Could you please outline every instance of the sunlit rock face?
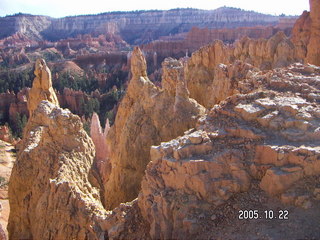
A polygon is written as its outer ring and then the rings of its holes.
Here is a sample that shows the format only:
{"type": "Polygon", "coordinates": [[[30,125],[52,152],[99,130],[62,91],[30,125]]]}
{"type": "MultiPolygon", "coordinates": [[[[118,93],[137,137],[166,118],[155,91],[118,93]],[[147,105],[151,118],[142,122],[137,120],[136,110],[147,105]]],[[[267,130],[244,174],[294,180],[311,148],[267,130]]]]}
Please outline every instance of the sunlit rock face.
{"type": "Polygon", "coordinates": [[[35,77],[33,82],[32,87],[29,92],[28,107],[29,112],[29,116],[31,116],[37,107],[39,103],[43,100],[47,100],[55,105],[59,106],[59,103],[56,95],[52,87],[52,85],[51,72],[46,63],[44,59],[38,59],[35,64],[35,68],[34,73],[36,77],[35,77]]]}
{"type": "Polygon", "coordinates": [[[320,136],[320,118],[318,78],[320,74],[320,69],[311,65],[293,64],[286,68],[281,68],[269,71],[257,72],[243,83],[256,88],[245,94],[238,94],[231,96],[221,103],[212,108],[209,113],[199,120],[198,125],[180,137],[156,146],[152,146],[150,151],[151,159],[142,182],[142,189],[139,195],[138,202],[142,215],[150,225],[150,236],[154,239],[187,239],[199,237],[204,226],[200,216],[205,219],[207,225],[216,220],[216,215],[206,216],[209,212],[217,214],[220,206],[227,206],[233,208],[227,202],[235,202],[231,199],[241,193],[249,193],[259,188],[260,193],[255,192],[255,198],[260,199],[266,193],[268,197],[280,200],[284,203],[306,208],[312,206],[311,202],[318,198],[314,191],[316,180],[311,181],[312,185],[301,194],[296,187],[303,185],[306,177],[316,179],[320,174],[319,148],[320,136]]]}
{"type": "Polygon", "coordinates": [[[42,101],[34,111],[26,126],[24,136],[20,144],[20,150],[13,168],[9,183],[9,192],[10,212],[8,230],[10,239],[100,239],[104,234],[100,224],[106,213],[101,203],[98,191],[89,184],[88,176],[95,154],[93,142],[84,130],[80,118],[66,109],[62,109],[47,101],[42,101]]]}
{"type": "MultiPolygon", "coordinates": [[[[119,106],[115,122],[109,131],[107,138],[107,142],[110,146],[110,152],[111,172],[109,180],[104,184],[105,188],[105,206],[109,209],[122,202],[133,200],[137,196],[140,189],[140,185],[146,166],[150,160],[150,146],[173,138],[182,134],[188,129],[194,127],[198,117],[204,114],[205,109],[195,101],[184,95],[181,89],[186,87],[183,83],[178,83],[175,91],[157,88],[148,78],[146,72],[147,66],[143,55],[139,48],[135,48],[132,54],[131,61],[131,70],[132,76],[125,96],[119,106]],[[179,107],[175,107],[178,103],[179,107]]],[[[181,73],[184,69],[179,64],[181,73]]]]}
{"type": "Polygon", "coordinates": [[[312,64],[320,66],[320,50],[319,46],[320,38],[320,2],[317,0],[310,0],[310,9],[311,27],[311,31],[310,40],[308,45],[307,62],[311,63],[312,64]]]}

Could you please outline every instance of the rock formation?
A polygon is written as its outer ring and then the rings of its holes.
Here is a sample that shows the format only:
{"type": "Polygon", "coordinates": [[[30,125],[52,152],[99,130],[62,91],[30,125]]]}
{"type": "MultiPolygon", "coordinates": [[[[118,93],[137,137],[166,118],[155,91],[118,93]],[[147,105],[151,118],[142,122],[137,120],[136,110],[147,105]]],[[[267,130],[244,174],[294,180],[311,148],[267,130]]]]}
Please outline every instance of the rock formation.
{"type": "Polygon", "coordinates": [[[36,77],[35,78],[33,82],[32,88],[30,89],[29,94],[28,104],[29,116],[32,116],[33,112],[34,112],[38,105],[42,100],[46,100],[54,104],[55,105],[59,106],[59,103],[56,95],[52,87],[51,72],[49,68],[48,68],[44,59],[38,59],[35,65],[35,69],[34,73],[36,77]]]}
{"type": "Polygon", "coordinates": [[[197,118],[203,114],[205,110],[203,107],[185,95],[178,96],[164,89],[160,89],[153,84],[148,78],[146,72],[147,68],[144,56],[143,56],[139,48],[135,48],[132,54],[131,61],[131,70],[132,76],[125,96],[122,100],[119,106],[115,122],[111,128],[107,137],[107,141],[110,146],[110,159],[112,167],[109,181],[104,183],[105,189],[105,207],[108,209],[115,207],[121,202],[130,201],[137,197],[140,187],[140,183],[146,167],[150,159],[149,149],[151,145],[158,144],[162,141],[166,141],[182,134],[188,129],[194,127],[197,118]],[[179,107],[175,112],[176,97],[180,98],[179,107]]]}
{"type": "Polygon", "coordinates": [[[35,16],[24,14],[19,14],[0,18],[0,39],[4,38],[19,32],[32,39],[46,39],[52,41],[73,37],[79,34],[94,34],[98,33],[119,34],[127,42],[131,44],[141,44],[156,39],[160,36],[174,34],[181,32],[187,32],[194,26],[216,28],[233,28],[243,26],[267,25],[271,24],[276,25],[280,18],[276,16],[262,14],[251,11],[246,11],[234,8],[225,7],[214,10],[184,9],[175,9],[163,11],[155,11],[115,12],[105,13],[97,15],[77,16],[61,18],[59,19],[42,16],[35,16]]]}
{"type": "Polygon", "coordinates": [[[95,154],[93,142],[84,131],[80,118],[66,109],[61,109],[57,106],[47,101],[42,101],[34,111],[26,126],[25,133],[9,182],[9,190],[10,212],[8,230],[10,239],[102,239],[105,232],[99,224],[107,214],[100,202],[98,190],[93,188],[89,182],[88,175],[95,154]]]}
{"type": "Polygon", "coordinates": [[[310,12],[305,11],[296,22],[293,29],[292,34],[292,40],[296,47],[296,53],[297,57],[301,59],[305,59],[305,63],[306,62],[320,66],[320,51],[318,46],[320,39],[320,17],[319,10],[320,8],[319,1],[315,0],[310,0],[310,12]]]}
{"type": "MultiPolygon", "coordinates": [[[[0,50],[0,57],[3,62],[9,67],[13,66],[11,65],[25,64],[30,63],[30,60],[27,55],[25,51],[24,44],[23,47],[19,48],[19,44],[15,43],[15,42],[11,44],[6,41],[4,41],[1,45],[1,41],[0,43],[0,47],[2,45],[9,45],[9,48],[3,49],[0,50]],[[14,46],[17,45],[14,49],[10,46],[14,46]]],[[[21,45],[23,44],[22,42],[21,45]]]]}
{"type": "Polygon", "coordinates": [[[35,77],[33,87],[29,93],[28,109],[30,113],[30,118],[24,130],[24,137],[19,146],[19,152],[9,182],[9,188],[10,212],[8,230],[10,239],[101,239],[105,234],[105,226],[100,225],[107,215],[100,201],[99,191],[90,184],[88,178],[95,154],[93,143],[84,130],[80,118],[69,111],[59,108],[57,99],[51,85],[51,76],[50,71],[43,60],[36,60],[35,77]]]}
{"type": "Polygon", "coordinates": [[[17,122],[17,113],[21,117],[24,115],[28,117],[29,116],[29,112],[27,108],[27,97],[29,90],[28,88],[24,88],[16,94],[13,92],[0,93],[0,118],[2,118],[2,121],[6,121],[12,124],[16,124],[17,122]]]}
{"type": "MultiPolygon", "coordinates": [[[[317,239],[320,235],[319,223],[320,175],[320,89],[319,84],[320,68],[314,65],[291,62],[303,61],[310,52],[308,45],[305,57],[297,58],[297,48],[282,32],[267,40],[243,38],[234,45],[230,46],[218,41],[195,52],[187,62],[170,59],[164,60],[162,87],[157,87],[148,79],[146,61],[139,48],[135,48],[131,57],[131,79],[126,93],[119,106],[115,122],[108,132],[107,139],[111,169],[110,175],[104,179],[104,209],[100,200],[99,191],[90,184],[89,177],[95,155],[94,144],[83,129],[80,118],[46,100],[36,104],[29,119],[9,184],[9,195],[11,210],[8,228],[11,239],[166,239],[284,239],[317,239]],[[239,211],[257,209],[262,214],[268,209],[275,211],[289,209],[289,219],[284,220],[276,219],[259,219],[247,221],[239,220],[239,211]]],[[[100,124],[95,114],[92,136],[100,136],[95,141],[105,144],[100,124]]],[[[97,153],[99,157],[106,157],[105,153],[97,153]]],[[[311,26],[310,40],[314,30],[311,26]]],[[[42,90],[35,93],[43,95],[42,90]]]]}
{"type": "MultiPolygon", "coordinates": [[[[148,232],[143,228],[142,221],[137,220],[141,216],[137,203],[120,206],[112,212],[105,211],[100,200],[99,190],[93,187],[89,181],[90,174],[95,156],[94,144],[84,130],[80,118],[72,113],[67,109],[62,109],[46,100],[40,102],[30,117],[24,131],[24,137],[20,143],[19,150],[11,175],[9,183],[10,214],[9,218],[8,229],[10,239],[98,239],[126,237],[126,233],[134,231],[138,237],[148,236],[148,232]],[[124,219],[124,210],[128,216],[124,219]],[[125,221],[132,219],[131,223],[125,221]]],[[[109,127],[107,122],[104,136],[108,131],[109,127]]],[[[91,131],[95,132],[93,126],[91,131]]]]}
{"type": "Polygon", "coordinates": [[[274,67],[279,67],[288,65],[296,60],[294,56],[295,49],[294,46],[286,36],[281,32],[279,32],[269,39],[254,39],[244,38],[238,41],[233,45],[225,45],[220,41],[216,41],[212,44],[204,47],[193,53],[186,66],[186,81],[190,92],[190,96],[196,100],[205,107],[210,108],[227,97],[239,91],[239,81],[247,78],[247,74],[251,74],[255,67],[263,69],[270,69],[274,67]],[[241,62],[235,63],[231,66],[226,67],[222,64],[232,63],[236,60],[241,60],[241,62]]]}
{"type": "MultiPolygon", "coordinates": [[[[306,178],[320,175],[319,147],[320,137],[320,130],[319,87],[316,79],[320,73],[320,69],[300,64],[295,64],[288,67],[265,72],[259,72],[247,79],[246,85],[252,90],[261,89],[247,94],[237,94],[228,98],[222,103],[212,108],[207,116],[200,119],[196,128],[189,131],[183,136],[157,146],[151,147],[151,161],[148,165],[138,200],[142,215],[150,225],[150,235],[152,239],[190,239],[194,237],[201,239],[201,222],[198,217],[201,213],[204,219],[208,212],[218,214],[218,207],[226,203],[232,197],[242,192],[250,192],[256,187],[261,189],[269,195],[279,199],[285,203],[310,208],[316,199],[316,181],[301,193],[294,189],[306,178]]],[[[212,216],[208,224],[217,218],[212,216]]]]}
{"type": "Polygon", "coordinates": [[[95,146],[96,153],[94,163],[102,182],[104,182],[108,181],[111,170],[111,166],[109,160],[109,154],[110,150],[108,145],[106,141],[107,135],[110,128],[109,122],[108,118],[106,121],[104,131],[103,131],[101,127],[99,118],[97,114],[93,113],[91,121],[90,134],[90,136],[95,146]]]}
{"type": "Polygon", "coordinates": [[[58,93],[57,96],[60,105],[67,108],[74,113],[83,114],[82,105],[82,104],[88,100],[88,96],[83,92],[81,90],[77,91],[69,88],[64,88],[62,93],[58,93]]]}
{"type": "Polygon", "coordinates": [[[292,35],[291,39],[294,44],[296,47],[296,55],[299,59],[303,59],[306,57],[307,53],[307,47],[310,39],[311,27],[311,22],[310,13],[306,11],[303,12],[303,13],[296,22],[292,30],[292,35]]]}
{"type": "Polygon", "coordinates": [[[306,61],[312,64],[314,64],[320,66],[320,51],[319,47],[320,37],[320,2],[317,0],[310,0],[310,9],[311,27],[311,31],[310,40],[307,47],[308,51],[306,61]]]}
{"type": "Polygon", "coordinates": [[[276,32],[283,31],[288,37],[291,33],[291,30],[295,22],[292,21],[286,24],[283,23],[284,27],[264,26],[232,28],[214,29],[193,27],[189,32],[183,34],[172,35],[174,36],[162,37],[161,39],[153,41],[147,44],[142,45],[141,49],[148,54],[153,54],[151,53],[157,52],[158,58],[162,59],[169,56],[179,58],[191,53],[206,45],[211,43],[216,40],[220,40],[224,42],[230,44],[244,37],[248,37],[252,39],[257,39],[262,38],[267,39],[273,36],[276,32]]]}

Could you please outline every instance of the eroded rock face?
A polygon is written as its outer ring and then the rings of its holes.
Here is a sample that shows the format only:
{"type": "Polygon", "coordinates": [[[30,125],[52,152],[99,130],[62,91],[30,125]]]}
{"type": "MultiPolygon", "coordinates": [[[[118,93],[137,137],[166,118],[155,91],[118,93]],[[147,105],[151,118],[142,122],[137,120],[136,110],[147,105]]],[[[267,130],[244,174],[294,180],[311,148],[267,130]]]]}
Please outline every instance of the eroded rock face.
{"type": "Polygon", "coordinates": [[[181,61],[171,58],[167,58],[163,61],[162,66],[162,80],[161,85],[162,83],[162,88],[164,89],[172,95],[174,96],[176,92],[177,84],[177,82],[181,81],[181,78],[183,78],[183,64],[181,61]]]}
{"type": "Polygon", "coordinates": [[[95,146],[96,153],[95,158],[95,166],[97,169],[102,182],[104,182],[108,181],[111,169],[111,166],[109,161],[109,157],[110,151],[109,146],[106,141],[107,135],[110,128],[109,121],[107,118],[104,130],[104,132],[101,127],[99,118],[97,114],[93,113],[91,121],[90,134],[90,135],[95,146]]]}
{"type": "Polygon", "coordinates": [[[106,213],[99,199],[98,190],[93,188],[88,180],[88,175],[95,154],[93,142],[83,129],[80,118],[66,109],[62,109],[47,101],[42,101],[34,112],[27,124],[24,137],[9,181],[9,190],[10,212],[8,230],[10,239],[100,239],[105,235],[100,224],[106,213]]]}
{"type": "Polygon", "coordinates": [[[130,82],[125,96],[121,102],[116,117],[115,123],[111,128],[107,137],[107,141],[111,148],[110,158],[112,169],[109,181],[105,183],[105,207],[109,209],[114,207],[119,203],[132,200],[137,197],[140,187],[141,180],[145,170],[146,166],[150,160],[150,155],[149,150],[150,146],[173,138],[182,134],[188,129],[194,127],[197,118],[204,113],[205,109],[195,101],[185,96],[183,89],[187,90],[182,83],[177,87],[178,95],[169,92],[165,89],[160,89],[153,84],[146,76],[146,62],[139,48],[135,48],[131,58],[131,66],[132,78],[130,82]],[[175,105],[180,105],[175,109],[175,105]]]}
{"type": "Polygon", "coordinates": [[[303,59],[306,57],[307,53],[307,46],[309,42],[310,38],[311,30],[311,23],[310,12],[304,11],[302,15],[298,18],[292,30],[292,35],[291,39],[294,44],[296,47],[296,55],[299,59],[303,59]]]}
{"type": "Polygon", "coordinates": [[[158,40],[153,41],[147,44],[141,45],[142,50],[147,53],[152,54],[157,51],[158,58],[162,59],[169,56],[172,57],[179,58],[191,53],[206,45],[211,43],[216,40],[220,40],[226,43],[233,43],[238,40],[246,36],[252,39],[256,39],[263,38],[267,39],[271,37],[277,32],[282,31],[288,36],[291,34],[291,31],[296,19],[295,17],[291,18],[286,18],[280,19],[279,23],[277,27],[269,26],[242,27],[238,28],[220,28],[216,29],[206,28],[193,27],[189,32],[185,33],[180,33],[170,36],[162,37],[158,40]]]}
{"type": "Polygon", "coordinates": [[[269,39],[251,39],[247,37],[243,38],[232,45],[224,45],[221,41],[217,41],[210,45],[204,47],[193,53],[186,66],[186,81],[190,92],[190,96],[196,100],[205,107],[210,108],[227,97],[237,92],[239,87],[239,83],[246,79],[248,73],[249,75],[254,71],[252,67],[239,68],[233,67],[232,73],[220,64],[235,64],[235,60],[240,60],[243,62],[263,70],[268,70],[279,67],[285,67],[294,62],[303,62],[320,65],[320,56],[318,44],[320,40],[319,1],[310,1],[310,5],[311,13],[305,11],[297,21],[293,29],[292,39],[287,38],[283,32],[278,32],[269,39]]]}
{"type": "Polygon", "coordinates": [[[310,9],[311,27],[311,31],[310,40],[308,46],[308,51],[306,61],[312,64],[314,64],[320,66],[320,51],[319,47],[320,37],[320,2],[317,0],[309,0],[310,4],[310,9]]]}
{"type": "Polygon", "coordinates": [[[296,47],[296,54],[298,58],[302,58],[308,63],[320,66],[320,52],[319,48],[320,34],[320,12],[319,14],[320,5],[319,1],[315,0],[310,0],[310,12],[305,11],[296,22],[293,29],[292,34],[292,40],[296,47]]]}
{"type": "MultiPolygon", "coordinates": [[[[243,192],[251,191],[251,186],[256,186],[271,196],[276,197],[286,203],[308,206],[297,192],[292,198],[286,197],[297,183],[307,177],[320,175],[319,147],[320,137],[320,118],[318,77],[320,73],[320,69],[306,65],[295,64],[285,68],[277,69],[263,73],[259,72],[247,79],[246,83],[254,85],[259,91],[243,94],[237,94],[228,98],[222,103],[211,109],[209,114],[199,120],[197,127],[189,131],[183,136],[151,148],[151,161],[148,165],[138,200],[142,215],[150,225],[150,238],[174,238],[179,239],[195,237],[199,232],[199,220],[191,218],[196,208],[204,212],[213,206],[217,207],[224,203],[237,194],[243,192]]],[[[306,199],[312,199],[314,195],[311,188],[310,193],[306,199]]]]}
{"type": "Polygon", "coordinates": [[[190,96],[196,100],[205,107],[210,108],[227,97],[239,91],[239,82],[246,79],[256,68],[265,69],[271,69],[275,67],[279,67],[286,66],[296,60],[295,55],[295,48],[291,41],[287,38],[283,32],[279,32],[269,39],[257,39],[243,38],[232,45],[224,45],[221,41],[217,41],[210,45],[204,47],[193,53],[186,66],[186,80],[188,88],[190,92],[190,96]],[[241,62],[235,62],[235,60],[241,60],[241,62]]]}
{"type": "Polygon", "coordinates": [[[59,106],[59,103],[56,95],[52,87],[51,71],[50,70],[47,66],[45,60],[43,59],[37,59],[35,66],[35,70],[34,73],[36,77],[35,78],[33,82],[32,88],[30,89],[29,94],[28,104],[29,116],[31,116],[33,112],[34,112],[38,105],[42,100],[46,100],[54,104],[55,105],[59,106]]]}
{"type": "Polygon", "coordinates": [[[141,44],[157,38],[160,36],[174,34],[178,32],[186,32],[194,26],[217,28],[233,28],[243,26],[272,25],[276,25],[279,21],[279,17],[242,10],[234,8],[223,7],[215,10],[183,9],[176,9],[160,11],[125,12],[119,13],[115,12],[105,13],[98,16],[76,16],[65,18],[56,19],[43,16],[34,16],[22,14],[0,18],[0,39],[19,32],[28,38],[40,40],[46,39],[52,41],[70,38],[80,34],[95,34],[99,33],[106,34],[116,34],[120,33],[122,38],[127,42],[131,44],[141,44]]]}

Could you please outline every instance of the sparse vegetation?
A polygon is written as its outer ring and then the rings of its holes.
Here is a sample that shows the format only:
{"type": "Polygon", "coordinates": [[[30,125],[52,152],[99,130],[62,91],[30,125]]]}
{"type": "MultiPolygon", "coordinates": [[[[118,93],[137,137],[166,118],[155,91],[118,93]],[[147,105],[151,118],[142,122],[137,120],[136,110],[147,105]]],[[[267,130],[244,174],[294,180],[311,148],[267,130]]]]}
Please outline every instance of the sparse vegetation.
{"type": "Polygon", "coordinates": [[[18,92],[25,87],[31,87],[34,76],[32,67],[28,69],[21,71],[11,70],[8,68],[3,68],[0,72],[0,93],[2,93],[8,91],[12,91],[16,93],[18,92]]]}

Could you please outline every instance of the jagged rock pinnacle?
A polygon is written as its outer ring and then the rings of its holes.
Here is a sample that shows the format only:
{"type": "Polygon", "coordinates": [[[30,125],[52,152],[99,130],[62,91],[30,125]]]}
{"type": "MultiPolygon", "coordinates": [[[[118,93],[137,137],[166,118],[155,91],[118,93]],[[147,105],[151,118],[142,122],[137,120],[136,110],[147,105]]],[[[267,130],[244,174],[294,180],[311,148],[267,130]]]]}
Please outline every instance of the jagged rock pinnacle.
{"type": "Polygon", "coordinates": [[[32,87],[29,93],[28,106],[28,110],[31,117],[34,111],[42,100],[46,100],[54,104],[55,105],[59,106],[59,103],[56,95],[52,87],[52,85],[51,72],[46,63],[44,59],[37,59],[35,64],[35,68],[34,73],[36,77],[35,77],[33,82],[32,87]]]}
{"type": "Polygon", "coordinates": [[[145,58],[139,47],[135,47],[132,53],[131,60],[131,72],[134,80],[135,79],[141,77],[147,77],[147,67],[145,58]]]}

